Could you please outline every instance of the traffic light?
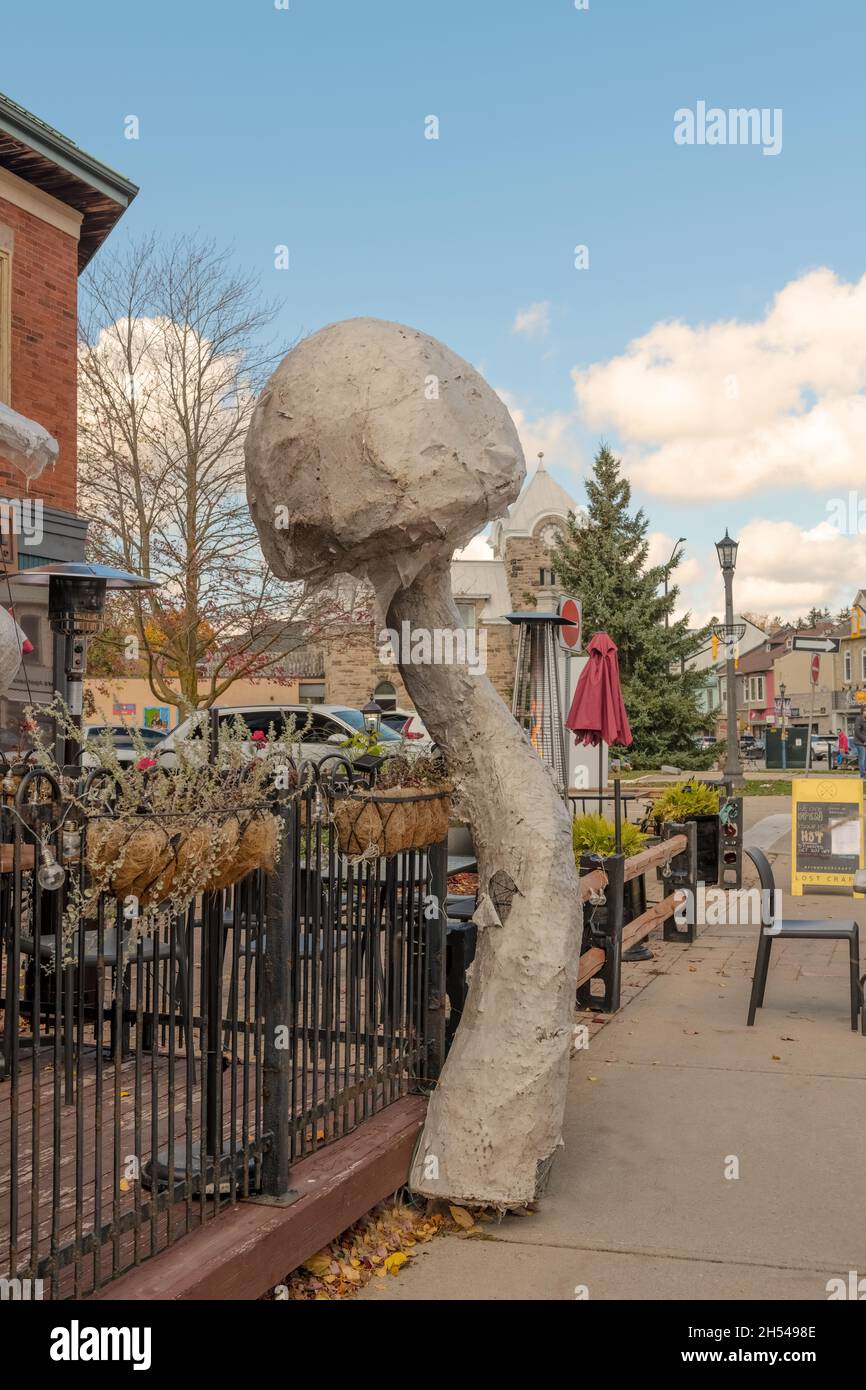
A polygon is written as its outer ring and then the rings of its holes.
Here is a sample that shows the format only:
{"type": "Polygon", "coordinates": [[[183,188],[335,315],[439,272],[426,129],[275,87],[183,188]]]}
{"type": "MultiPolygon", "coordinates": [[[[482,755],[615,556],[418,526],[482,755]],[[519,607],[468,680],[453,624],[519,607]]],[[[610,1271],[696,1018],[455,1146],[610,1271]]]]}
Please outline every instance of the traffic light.
{"type": "Polygon", "coordinates": [[[711,654],[713,662],[717,661],[719,645],[719,639],[717,635],[713,634],[711,640],[711,654]]]}

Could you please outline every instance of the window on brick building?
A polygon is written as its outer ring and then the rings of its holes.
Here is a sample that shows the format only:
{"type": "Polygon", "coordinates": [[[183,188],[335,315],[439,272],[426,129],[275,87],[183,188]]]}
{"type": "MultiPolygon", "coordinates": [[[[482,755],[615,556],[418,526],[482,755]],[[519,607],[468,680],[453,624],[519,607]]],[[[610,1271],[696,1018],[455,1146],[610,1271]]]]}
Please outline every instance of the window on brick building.
{"type": "Polygon", "coordinates": [[[325,699],[325,686],[324,682],[312,681],[300,681],[298,689],[299,699],[301,703],[324,703],[325,699]]]}
{"type": "Polygon", "coordinates": [[[0,402],[11,404],[11,258],[8,251],[0,249],[0,402]]]}
{"type": "Polygon", "coordinates": [[[374,692],[374,699],[379,705],[383,711],[392,711],[396,709],[396,688],[391,682],[383,681],[378,684],[374,692]]]}

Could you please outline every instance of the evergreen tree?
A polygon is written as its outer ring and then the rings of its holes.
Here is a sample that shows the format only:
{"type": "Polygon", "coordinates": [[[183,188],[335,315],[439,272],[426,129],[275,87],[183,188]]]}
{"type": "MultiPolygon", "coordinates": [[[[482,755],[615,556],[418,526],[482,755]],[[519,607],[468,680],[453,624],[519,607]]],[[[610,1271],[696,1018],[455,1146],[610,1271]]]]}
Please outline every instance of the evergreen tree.
{"type": "Polygon", "coordinates": [[[648,566],[647,519],[642,509],[630,515],[631,485],[620,473],[621,463],[603,443],[595,457],[592,476],[587,483],[588,515],[585,521],[570,516],[567,537],[554,556],[553,565],[565,588],[582,600],[585,637],[604,630],[617,644],[624,699],[634,739],[634,754],[649,761],[694,761],[694,748],[689,738],[706,724],[699,705],[699,694],[705,683],[706,673],[687,669],[690,661],[708,642],[708,628],[690,631],[687,616],[674,622],[671,615],[680,592],[669,576],[679,563],[679,554],[667,565],[648,566]],[[666,570],[668,574],[668,595],[663,594],[666,570]]]}

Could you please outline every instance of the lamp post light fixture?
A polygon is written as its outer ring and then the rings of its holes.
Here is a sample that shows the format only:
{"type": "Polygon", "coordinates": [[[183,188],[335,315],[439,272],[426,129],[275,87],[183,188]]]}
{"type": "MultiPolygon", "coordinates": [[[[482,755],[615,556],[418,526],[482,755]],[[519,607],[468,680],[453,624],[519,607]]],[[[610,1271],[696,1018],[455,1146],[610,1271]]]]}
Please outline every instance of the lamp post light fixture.
{"type": "Polygon", "coordinates": [[[48,587],[48,614],[51,630],[64,639],[64,664],[68,685],[69,705],[76,731],[65,739],[62,762],[70,768],[79,761],[81,751],[81,728],[83,705],[83,682],[86,671],[88,638],[99,632],[103,624],[107,590],[155,588],[157,582],[108,566],[77,562],[59,562],[23,570],[9,576],[16,584],[48,587]]]}
{"type": "Polygon", "coordinates": [[[732,586],[738,548],[738,543],[730,537],[726,528],[725,536],[715,544],[722,573],[725,590],[726,687],[727,723],[725,777],[735,782],[742,782],[743,773],[740,762],[737,729],[736,669],[734,651],[734,639],[736,631],[734,620],[732,586]]]}
{"type": "MultiPolygon", "coordinates": [[[[664,570],[664,594],[666,601],[668,596],[668,587],[670,570],[672,566],[680,546],[686,543],[686,537],[680,537],[676,541],[669,560],[664,570]]],[[[669,614],[666,607],[665,616],[665,627],[669,629],[669,614]]]]}
{"type": "Polygon", "coordinates": [[[362,707],[361,711],[366,732],[371,741],[375,742],[378,738],[381,726],[382,708],[376,701],[374,695],[371,694],[370,699],[366,705],[362,707]]]}

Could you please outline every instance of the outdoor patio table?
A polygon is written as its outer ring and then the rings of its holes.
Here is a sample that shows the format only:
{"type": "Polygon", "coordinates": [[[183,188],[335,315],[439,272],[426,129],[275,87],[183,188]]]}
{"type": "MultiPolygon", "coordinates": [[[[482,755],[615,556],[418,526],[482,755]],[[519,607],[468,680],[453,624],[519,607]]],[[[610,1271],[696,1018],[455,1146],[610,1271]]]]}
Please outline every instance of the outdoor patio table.
{"type": "Polygon", "coordinates": [[[458,873],[467,872],[473,872],[477,871],[477,857],[472,855],[448,854],[447,863],[447,872],[448,876],[458,873]]]}

